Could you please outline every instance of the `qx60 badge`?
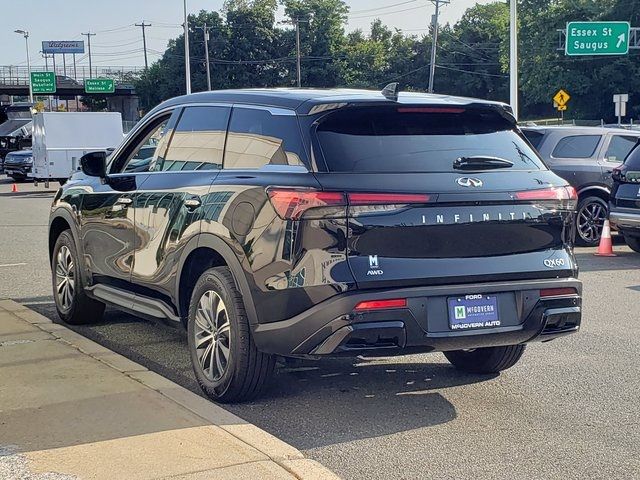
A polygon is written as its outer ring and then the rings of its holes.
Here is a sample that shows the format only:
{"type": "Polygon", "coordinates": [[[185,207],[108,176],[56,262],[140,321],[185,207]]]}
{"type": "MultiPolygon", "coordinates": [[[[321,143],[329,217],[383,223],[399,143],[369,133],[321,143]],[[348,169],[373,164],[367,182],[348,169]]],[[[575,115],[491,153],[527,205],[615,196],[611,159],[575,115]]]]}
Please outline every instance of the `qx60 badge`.
{"type": "Polygon", "coordinates": [[[482,187],[483,183],[481,179],[470,177],[461,177],[456,180],[456,181],[460,186],[467,187],[482,187]]]}

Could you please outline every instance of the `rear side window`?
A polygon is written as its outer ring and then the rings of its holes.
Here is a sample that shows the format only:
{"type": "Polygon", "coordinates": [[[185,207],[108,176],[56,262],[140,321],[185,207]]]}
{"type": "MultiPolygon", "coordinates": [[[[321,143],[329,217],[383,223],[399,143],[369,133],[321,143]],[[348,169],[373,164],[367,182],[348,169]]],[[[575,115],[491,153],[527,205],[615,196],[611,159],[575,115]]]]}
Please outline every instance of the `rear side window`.
{"type": "Polygon", "coordinates": [[[552,157],[559,158],[588,158],[592,157],[602,137],[599,135],[576,135],[562,138],[558,143],[552,153],[552,157]]]}
{"type": "Polygon", "coordinates": [[[460,157],[481,156],[499,157],[515,163],[513,169],[538,169],[545,168],[537,155],[515,129],[512,123],[494,111],[485,109],[446,108],[434,107],[364,107],[350,108],[334,112],[321,120],[316,129],[316,135],[329,171],[346,172],[453,172],[453,162],[460,157]]]}
{"type": "Polygon", "coordinates": [[[532,146],[538,150],[539,150],[540,145],[544,136],[544,133],[537,131],[527,130],[523,130],[523,133],[528,140],[532,145],[532,146]]]}
{"type": "Polygon", "coordinates": [[[180,171],[221,169],[226,131],[230,113],[230,108],[226,107],[206,106],[198,106],[185,108],[170,139],[169,146],[163,158],[158,158],[153,167],[153,171],[180,171]]]}
{"type": "Polygon", "coordinates": [[[622,162],[637,143],[639,137],[619,135],[614,135],[611,139],[609,146],[605,155],[605,160],[618,163],[622,162]]]}
{"type": "Polygon", "coordinates": [[[296,115],[276,115],[266,110],[249,108],[234,107],[231,118],[225,152],[225,169],[255,169],[267,165],[303,165],[303,150],[300,131],[296,115]]]}

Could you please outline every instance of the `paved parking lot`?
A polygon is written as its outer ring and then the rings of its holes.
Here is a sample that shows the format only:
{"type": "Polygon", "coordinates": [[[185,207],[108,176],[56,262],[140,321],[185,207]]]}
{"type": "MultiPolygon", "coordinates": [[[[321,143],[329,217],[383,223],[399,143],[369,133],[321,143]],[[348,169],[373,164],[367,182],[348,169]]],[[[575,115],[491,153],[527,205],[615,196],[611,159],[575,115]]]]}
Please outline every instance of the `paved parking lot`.
{"type": "MultiPolygon", "coordinates": [[[[639,425],[640,359],[640,256],[617,244],[617,258],[594,258],[592,249],[579,249],[577,254],[585,287],[583,327],[578,335],[548,343],[531,345],[519,365],[501,375],[474,377],[457,372],[438,354],[376,359],[343,359],[282,366],[265,396],[254,403],[226,407],[232,412],[281,438],[348,479],[427,478],[529,479],[534,478],[640,478],[640,429],[639,425]]],[[[56,315],[52,303],[46,241],[48,210],[54,191],[19,183],[19,193],[12,193],[8,180],[0,180],[0,298],[13,298],[52,318],[56,315]]],[[[73,329],[197,392],[185,345],[185,335],[179,330],[109,310],[101,324],[73,329]]]]}

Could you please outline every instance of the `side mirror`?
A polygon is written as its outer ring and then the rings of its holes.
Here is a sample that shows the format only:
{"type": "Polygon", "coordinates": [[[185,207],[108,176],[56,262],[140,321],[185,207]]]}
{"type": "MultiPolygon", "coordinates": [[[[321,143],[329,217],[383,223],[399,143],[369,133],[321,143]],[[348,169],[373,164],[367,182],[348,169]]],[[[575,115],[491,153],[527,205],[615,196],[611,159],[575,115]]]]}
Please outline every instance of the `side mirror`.
{"type": "Polygon", "coordinates": [[[106,153],[103,151],[97,151],[88,153],[81,157],[80,162],[83,173],[89,176],[104,178],[106,177],[106,153]]]}

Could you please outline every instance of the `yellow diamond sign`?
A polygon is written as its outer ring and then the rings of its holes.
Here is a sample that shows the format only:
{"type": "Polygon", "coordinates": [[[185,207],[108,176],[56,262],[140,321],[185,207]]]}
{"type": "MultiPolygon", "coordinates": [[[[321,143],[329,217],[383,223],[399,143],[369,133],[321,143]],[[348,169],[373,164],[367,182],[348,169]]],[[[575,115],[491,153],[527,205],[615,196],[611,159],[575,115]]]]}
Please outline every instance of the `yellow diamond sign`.
{"type": "Polygon", "coordinates": [[[557,92],[553,98],[553,101],[559,106],[564,106],[567,104],[571,97],[567,92],[561,89],[557,92]]]}

